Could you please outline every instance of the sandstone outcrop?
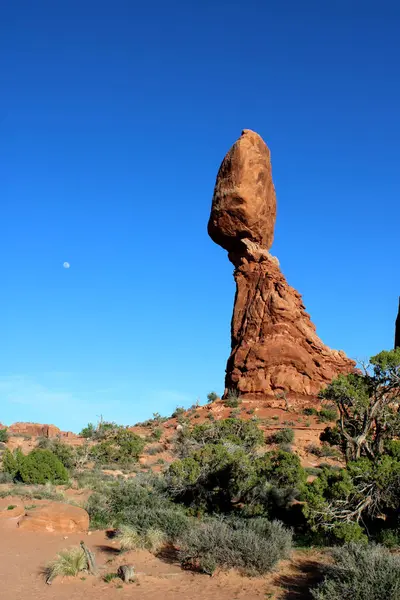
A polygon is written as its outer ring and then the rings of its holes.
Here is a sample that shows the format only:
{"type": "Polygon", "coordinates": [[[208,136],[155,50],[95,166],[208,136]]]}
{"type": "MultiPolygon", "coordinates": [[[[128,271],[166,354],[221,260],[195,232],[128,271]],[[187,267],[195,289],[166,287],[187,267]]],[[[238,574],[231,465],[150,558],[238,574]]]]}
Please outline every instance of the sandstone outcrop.
{"type": "Polygon", "coordinates": [[[52,533],[61,533],[65,534],[72,533],[83,533],[88,531],[89,525],[89,514],[82,508],[67,504],[54,502],[27,511],[25,516],[20,520],[18,525],[20,529],[37,532],[42,531],[52,533]]]}
{"type": "Polygon", "coordinates": [[[315,327],[306,311],[300,294],[288,284],[280,269],[278,260],[269,253],[273,239],[276,214],[276,200],[269,151],[261,137],[253,131],[244,130],[241,136],[229,151],[221,165],[217,177],[208,229],[211,238],[228,251],[228,255],[235,268],[236,294],[231,327],[231,353],[227,365],[225,385],[225,395],[230,391],[238,392],[242,398],[252,400],[267,398],[274,399],[285,397],[298,402],[307,401],[315,397],[323,386],[339,373],[346,373],[354,369],[355,363],[347,358],[343,352],[329,349],[317,336],[315,327]]]}
{"type": "Polygon", "coordinates": [[[8,428],[9,433],[17,436],[20,435],[22,436],[27,435],[34,437],[42,437],[53,438],[57,437],[64,438],[75,438],[77,437],[74,433],[61,431],[59,428],[53,425],[24,422],[16,422],[8,428]]]}

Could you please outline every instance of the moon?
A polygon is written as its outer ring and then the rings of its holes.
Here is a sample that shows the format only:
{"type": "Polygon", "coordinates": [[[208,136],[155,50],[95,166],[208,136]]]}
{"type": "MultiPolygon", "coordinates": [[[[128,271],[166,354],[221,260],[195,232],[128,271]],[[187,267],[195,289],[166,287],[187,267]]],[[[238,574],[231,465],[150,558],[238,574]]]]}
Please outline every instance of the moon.
{"type": "Polygon", "coordinates": [[[63,266],[65,269],[69,269],[70,268],[70,264],[69,262],[65,262],[64,261],[63,266]]]}

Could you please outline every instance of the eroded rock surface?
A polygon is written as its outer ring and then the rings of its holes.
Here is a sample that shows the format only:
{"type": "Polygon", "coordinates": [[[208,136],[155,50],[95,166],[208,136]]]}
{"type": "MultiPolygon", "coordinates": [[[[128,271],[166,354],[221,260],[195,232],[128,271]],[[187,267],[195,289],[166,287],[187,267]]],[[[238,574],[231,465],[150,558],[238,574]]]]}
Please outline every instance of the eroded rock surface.
{"type": "Polygon", "coordinates": [[[88,531],[89,525],[89,514],[82,508],[68,504],[52,502],[44,506],[40,506],[27,511],[24,517],[20,520],[18,525],[20,529],[37,532],[42,531],[52,533],[83,533],[88,531]]]}
{"type": "Polygon", "coordinates": [[[276,202],[269,151],[261,137],[253,131],[245,130],[227,154],[218,172],[208,229],[211,238],[228,251],[229,258],[235,267],[234,274],[237,288],[231,330],[231,353],[227,365],[225,393],[233,389],[246,399],[278,398],[287,395],[291,400],[306,401],[317,395],[321,388],[339,373],[352,371],[356,364],[347,358],[344,353],[329,349],[317,336],[315,327],[306,311],[300,294],[288,284],[280,269],[278,260],[269,253],[273,239],[276,214],[276,202]]]}

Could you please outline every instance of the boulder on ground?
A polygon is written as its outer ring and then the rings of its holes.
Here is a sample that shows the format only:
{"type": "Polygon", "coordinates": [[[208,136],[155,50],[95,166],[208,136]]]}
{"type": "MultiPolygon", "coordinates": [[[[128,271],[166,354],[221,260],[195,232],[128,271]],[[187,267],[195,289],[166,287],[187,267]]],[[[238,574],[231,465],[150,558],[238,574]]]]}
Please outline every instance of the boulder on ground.
{"type": "Polygon", "coordinates": [[[38,532],[40,531],[69,534],[67,533],[87,532],[89,527],[89,515],[83,508],[61,503],[54,502],[27,511],[25,516],[20,520],[19,525],[20,529],[38,532]]]}

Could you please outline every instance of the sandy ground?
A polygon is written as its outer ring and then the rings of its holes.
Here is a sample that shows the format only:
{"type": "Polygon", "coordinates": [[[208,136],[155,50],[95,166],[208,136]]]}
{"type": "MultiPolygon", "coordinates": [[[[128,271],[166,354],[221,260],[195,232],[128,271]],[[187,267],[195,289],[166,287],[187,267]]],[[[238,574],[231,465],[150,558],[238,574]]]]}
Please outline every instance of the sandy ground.
{"type": "Polygon", "coordinates": [[[2,600],[79,600],[129,598],[133,595],[142,599],[163,600],[210,600],[214,598],[221,600],[275,598],[276,589],[273,583],[273,576],[265,578],[246,578],[235,572],[221,573],[211,577],[182,570],[170,553],[163,558],[157,558],[146,551],[132,552],[120,556],[115,542],[109,540],[104,532],[94,532],[90,535],[74,534],[66,537],[58,534],[36,533],[20,531],[10,524],[1,524],[0,533],[0,577],[1,587],[0,596],[2,600]],[[98,577],[83,574],[77,578],[56,579],[51,586],[46,585],[42,573],[43,566],[63,548],[78,544],[82,537],[91,550],[95,552],[100,572],[98,577]],[[134,564],[137,574],[137,581],[130,584],[124,584],[118,579],[105,583],[102,578],[107,573],[116,572],[119,565],[124,563],[134,564]]]}

